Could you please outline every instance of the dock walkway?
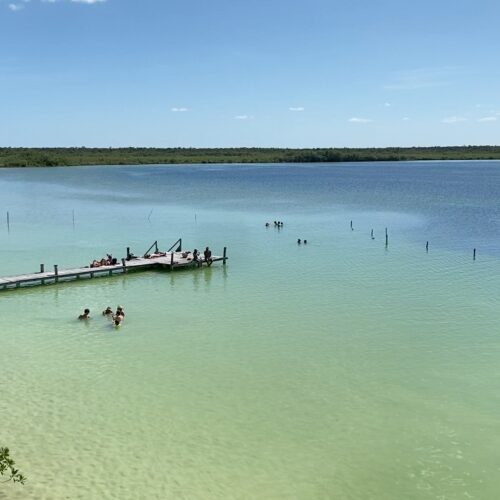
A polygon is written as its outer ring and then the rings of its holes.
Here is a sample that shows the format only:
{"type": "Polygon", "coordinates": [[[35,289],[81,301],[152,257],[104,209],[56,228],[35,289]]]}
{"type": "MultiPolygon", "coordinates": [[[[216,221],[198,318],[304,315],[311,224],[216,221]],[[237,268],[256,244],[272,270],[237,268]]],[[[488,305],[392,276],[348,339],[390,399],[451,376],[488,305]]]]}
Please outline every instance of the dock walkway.
{"type": "MultiPolygon", "coordinates": [[[[134,271],[140,271],[160,269],[171,271],[177,269],[196,268],[207,264],[201,256],[198,261],[192,261],[192,255],[181,251],[170,251],[164,256],[149,258],[142,257],[132,258],[130,260],[122,259],[120,264],[97,267],[84,267],[68,269],[58,269],[57,264],[52,271],[45,272],[42,264],[40,272],[35,273],[4,277],[0,277],[0,290],[48,284],[71,281],[73,280],[116,275],[134,271]]],[[[222,261],[224,265],[227,259],[226,250],[224,247],[224,256],[212,256],[212,262],[222,261]]]]}

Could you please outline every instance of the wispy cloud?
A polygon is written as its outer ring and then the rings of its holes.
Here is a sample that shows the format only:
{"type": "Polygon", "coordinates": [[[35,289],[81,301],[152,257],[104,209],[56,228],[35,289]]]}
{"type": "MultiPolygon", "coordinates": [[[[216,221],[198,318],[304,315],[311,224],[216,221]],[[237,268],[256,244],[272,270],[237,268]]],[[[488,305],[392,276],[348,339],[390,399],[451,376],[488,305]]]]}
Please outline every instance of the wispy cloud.
{"type": "Polygon", "coordinates": [[[480,122],[494,122],[498,120],[498,117],[496,116],[486,116],[488,117],[483,117],[478,119],[477,121],[480,122]]]}
{"type": "Polygon", "coordinates": [[[16,12],[21,10],[24,9],[25,5],[20,3],[17,4],[13,3],[9,3],[8,6],[9,10],[13,11],[11,12],[16,12]]]}
{"type": "Polygon", "coordinates": [[[373,121],[373,120],[367,118],[357,117],[350,117],[348,121],[352,123],[369,123],[373,121]]]}
{"type": "Polygon", "coordinates": [[[394,73],[391,78],[392,81],[382,87],[387,90],[416,90],[449,85],[458,72],[458,68],[424,68],[398,72],[394,73]]]}
{"type": "Polygon", "coordinates": [[[410,118],[408,117],[403,117],[402,120],[405,121],[410,121],[410,118]]]}
{"type": "Polygon", "coordinates": [[[385,102],[384,105],[386,107],[391,107],[391,103],[389,102],[385,102]]]}
{"type": "Polygon", "coordinates": [[[187,112],[188,110],[188,108],[184,107],[172,107],[171,110],[173,112],[187,112]]]}
{"type": "Polygon", "coordinates": [[[236,115],[234,118],[234,119],[239,120],[248,120],[249,118],[249,116],[245,114],[243,115],[236,115]]]}
{"type": "Polygon", "coordinates": [[[305,110],[305,108],[301,106],[296,106],[298,107],[288,107],[289,111],[296,112],[301,112],[305,110]]]}
{"type": "Polygon", "coordinates": [[[467,121],[467,118],[459,116],[449,116],[451,117],[447,117],[442,120],[442,123],[451,124],[453,124],[467,121]]]}
{"type": "MultiPolygon", "coordinates": [[[[90,5],[107,2],[107,0],[39,0],[40,3],[52,4],[65,2],[70,3],[77,3],[90,5]]],[[[16,3],[10,3],[6,5],[10,10],[14,12],[19,11],[25,8],[25,6],[31,2],[31,0],[23,0],[16,3]]]]}

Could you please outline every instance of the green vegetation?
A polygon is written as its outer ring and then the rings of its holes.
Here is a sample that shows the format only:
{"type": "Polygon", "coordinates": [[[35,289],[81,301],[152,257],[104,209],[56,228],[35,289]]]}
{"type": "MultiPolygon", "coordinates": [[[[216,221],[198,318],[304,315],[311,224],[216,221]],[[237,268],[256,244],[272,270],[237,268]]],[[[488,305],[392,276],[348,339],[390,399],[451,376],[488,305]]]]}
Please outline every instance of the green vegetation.
{"type": "Polygon", "coordinates": [[[0,148],[0,167],[71,166],[86,165],[161,164],[211,163],[284,163],[307,162],[345,162],[368,161],[448,160],[467,160],[500,159],[500,146],[461,146],[459,147],[423,147],[401,148],[325,148],[303,149],[267,148],[213,148],[209,149],[187,148],[0,148]]]}
{"type": "Polygon", "coordinates": [[[0,476],[4,476],[7,478],[0,482],[4,482],[13,481],[14,483],[19,482],[17,483],[25,484],[26,478],[19,470],[15,468],[15,464],[14,460],[10,457],[10,453],[8,448],[4,448],[0,447],[0,476]]]}

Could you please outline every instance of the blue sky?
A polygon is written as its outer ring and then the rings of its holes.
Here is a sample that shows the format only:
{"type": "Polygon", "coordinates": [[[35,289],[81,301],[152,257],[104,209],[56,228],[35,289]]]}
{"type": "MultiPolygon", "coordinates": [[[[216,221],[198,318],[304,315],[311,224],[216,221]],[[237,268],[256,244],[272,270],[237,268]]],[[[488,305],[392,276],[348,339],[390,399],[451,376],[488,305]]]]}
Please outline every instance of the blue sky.
{"type": "Polygon", "coordinates": [[[402,0],[251,0],[51,0],[0,0],[0,146],[92,146],[227,147],[231,146],[294,147],[345,147],[500,144],[500,37],[499,33],[500,1],[424,0],[413,2],[402,0]]]}

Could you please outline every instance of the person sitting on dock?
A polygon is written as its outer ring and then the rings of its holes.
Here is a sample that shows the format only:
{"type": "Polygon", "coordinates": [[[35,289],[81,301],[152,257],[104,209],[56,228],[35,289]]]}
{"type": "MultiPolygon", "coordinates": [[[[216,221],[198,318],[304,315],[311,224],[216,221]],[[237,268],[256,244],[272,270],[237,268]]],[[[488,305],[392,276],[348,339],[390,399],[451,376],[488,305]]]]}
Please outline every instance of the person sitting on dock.
{"type": "Polygon", "coordinates": [[[204,252],[204,257],[205,261],[209,267],[211,265],[213,261],[212,258],[212,253],[208,246],[207,246],[204,252]]]}
{"type": "Polygon", "coordinates": [[[103,316],[107,316],[108,317],[113,315],[113,312],[111,307],[109,306],[102,312],[103,316]]]}
{"type": "Polygon", "coordinates": [[[86,320],[90,319],[90,310],[87,308],[86,308],[83,313],[84,314],[79,315],[78,319],[81,320],[86,320]]]}
{"type": "Polygon", "coordinates": [[[95,259],[94,259],[92,263],[90,265],[91,268],[94,268],[101,267],[101,265],[100,261],[99,261],[95,259]]]}
{"type": "Polygon", "coordinates": [[[199,251],[195,248],[192,253],[192,258],[193,262],[198,262],[199,258],[199,251]]]}

